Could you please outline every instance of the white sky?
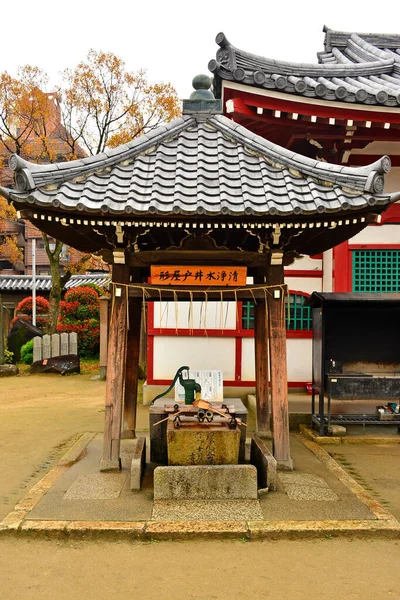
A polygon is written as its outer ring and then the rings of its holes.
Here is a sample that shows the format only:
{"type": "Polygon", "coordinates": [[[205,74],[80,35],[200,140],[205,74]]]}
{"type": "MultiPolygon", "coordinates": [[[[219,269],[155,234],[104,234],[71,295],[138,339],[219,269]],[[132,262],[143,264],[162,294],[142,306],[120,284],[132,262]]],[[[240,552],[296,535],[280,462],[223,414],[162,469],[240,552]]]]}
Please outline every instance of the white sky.
{"type": "Polygon", "coordinates": [[[215,36],[222,30],[231,43],[241,49],[270,58],[300,62],[316,62],[316,52],[323,49],[323,25],[343,31],[400,33],[399,0],[382,1],[382,9],[370,0],[192,0],[177,0],[170,2],[159,0],[57,0],[19,0],[15,2],[4,0],[1,7],[0,70],[16,74],[17,67],[26,64],[39,66],[47,72],[54,83],[59,79],[58,73],[67,67],[73,67],[84,58],[90,48],[114,52],[125,61],[129,70],[146,68],[150,81],[170,81],[176,88],[181,99],[190,96],[192,78],[199,73],[208,73],[207,64],[216,54],[215,36]]]}

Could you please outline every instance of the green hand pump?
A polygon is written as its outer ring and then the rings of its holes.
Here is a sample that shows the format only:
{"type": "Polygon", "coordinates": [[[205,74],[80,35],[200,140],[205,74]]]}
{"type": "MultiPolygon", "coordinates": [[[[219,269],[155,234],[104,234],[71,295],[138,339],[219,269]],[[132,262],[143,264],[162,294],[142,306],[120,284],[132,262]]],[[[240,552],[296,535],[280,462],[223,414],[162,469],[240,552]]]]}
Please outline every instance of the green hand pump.
{"type": "Polygon", "coordinates": [[[196,398],[196,395],[201,393],[201,388],[200,384],[193,379],[188,378],[184,379],[182,373],[186,370],[189,377],[189,366],[183,366],[178,369],[172,382],[168,389],[162,393],[158,395],[152,400],[151,405],[153,405],[156,400],[164,396],[173,388],[179,378],[179,382],[184,389],[185,393],[185,405],[191,405],[196,398]]]}

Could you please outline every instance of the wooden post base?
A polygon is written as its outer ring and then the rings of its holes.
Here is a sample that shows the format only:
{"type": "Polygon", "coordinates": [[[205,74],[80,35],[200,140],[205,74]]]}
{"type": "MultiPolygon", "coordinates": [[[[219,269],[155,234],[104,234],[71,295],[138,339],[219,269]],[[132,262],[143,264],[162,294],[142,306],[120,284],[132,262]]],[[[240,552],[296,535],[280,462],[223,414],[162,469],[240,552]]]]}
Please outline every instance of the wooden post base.
{"type": "Polygon", "coordinates": [[[279,468],[283,470],[293,470],[293,465],[290,453],[289,422],[287,369],[286,334],[285,310],[284,293],[285,295],[283,265],[270,265],[268,281],[269,285],[277,286],[269,297],[268,303],[269,311],[269,327],[271,378],[271,402],[273,441],[273,453],[279,468]]]}

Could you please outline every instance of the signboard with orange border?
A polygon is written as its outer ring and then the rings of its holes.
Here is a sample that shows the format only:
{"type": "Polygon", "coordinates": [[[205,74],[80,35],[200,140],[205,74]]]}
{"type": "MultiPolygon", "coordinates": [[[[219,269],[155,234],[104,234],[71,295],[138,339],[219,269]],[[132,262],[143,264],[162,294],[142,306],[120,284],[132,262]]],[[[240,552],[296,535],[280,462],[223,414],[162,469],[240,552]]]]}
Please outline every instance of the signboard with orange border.
{"type": "Polygon", "coordinates": [[[163,286],[167,285],[176,286],[201,286],[205,287],[246,286],[247,267],[239,266],[226,267],[216,266],[162,266],[158,265],[156,266],[151,266],[151,284],[163,286]]]}

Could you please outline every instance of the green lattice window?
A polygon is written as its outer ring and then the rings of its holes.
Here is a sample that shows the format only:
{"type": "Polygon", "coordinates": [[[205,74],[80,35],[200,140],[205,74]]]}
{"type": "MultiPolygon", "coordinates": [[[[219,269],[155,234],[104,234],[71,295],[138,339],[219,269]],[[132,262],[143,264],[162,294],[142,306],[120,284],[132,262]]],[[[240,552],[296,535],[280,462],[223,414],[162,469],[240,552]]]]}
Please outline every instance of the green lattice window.
{"type": "Polygon", "coordinates": [[[254,303],[250,301],[247,301],[242,303],[242,329],[254,329],[254,303]]]}
{"type": "MultiPolygon", "coordinates": [[[[285,299],[286,305],[286,330],[306,331],[311,330],[312,325],[311,320],[311,308],[306,304],[307,298],[301,294],[292,293],[285,299]],[[289,304],[289,311],[288,308],[288,302],[289,304]]],[[[242,303],[242,329],[254,329],[254,303],[250,301],[247,301],[242,303]]]]}
{"type": "Polygon", "coordinates": [[[356,250],[352,252],[352,292],[396,292],[400,291],[400,250],[356,250]]]}

